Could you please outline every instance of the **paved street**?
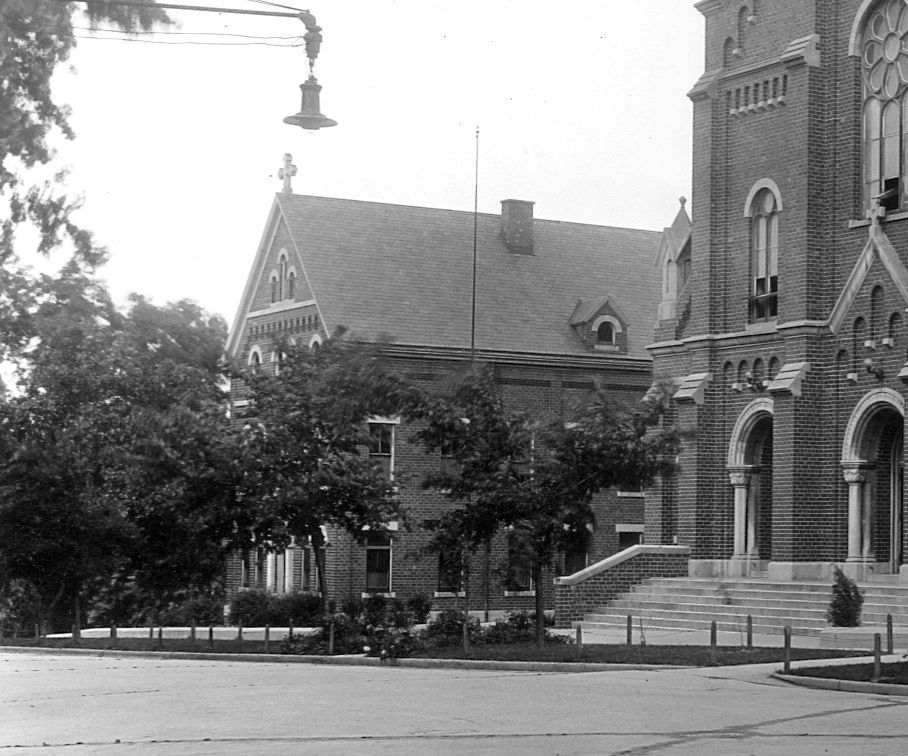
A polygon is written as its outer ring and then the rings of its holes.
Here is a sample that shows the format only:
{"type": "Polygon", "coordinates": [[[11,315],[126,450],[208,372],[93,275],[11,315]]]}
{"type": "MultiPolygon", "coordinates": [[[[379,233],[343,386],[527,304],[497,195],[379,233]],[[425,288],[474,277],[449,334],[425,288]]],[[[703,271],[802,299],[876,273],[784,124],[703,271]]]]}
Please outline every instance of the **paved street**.
{"type": "Polygon", "coordinates": [[[15,753],[105,753],[115,751],[179,754],[384,753],[534,753],[724,754],[890,754],[908,752],[908,698],[807,690],[768,680],[765,667],[565,674],[357,667],[0,653],[0,751],[15,747],[15,753]]]}

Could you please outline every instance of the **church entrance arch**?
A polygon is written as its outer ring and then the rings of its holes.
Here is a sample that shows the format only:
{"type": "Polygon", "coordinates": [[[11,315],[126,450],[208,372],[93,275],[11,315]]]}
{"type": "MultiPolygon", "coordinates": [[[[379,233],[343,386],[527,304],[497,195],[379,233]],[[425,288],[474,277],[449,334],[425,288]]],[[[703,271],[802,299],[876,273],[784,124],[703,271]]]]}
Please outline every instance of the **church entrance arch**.
{"type": "Polygon", "coordinates": [[[842,461],[843,474],[848,486],[848,521],[847,562],[867,565],[873,563],[876,571],[898,572],[905,556],[904,473],[904,398],[891,389],[879,389],[864,396],[854,410],[847,426],[843,442],[842,461]]]}
{"type": "Polygon", "coordinates": [[[727,459],[727,469],[734,492],[734,524],[732,561],[742,565],[741,573],[746,574],[771,558],[772,542],[772,469],[773,441],[773,403],[771,398],[759,398],[749,404],[739,417],[732,432],[727,459]]]}

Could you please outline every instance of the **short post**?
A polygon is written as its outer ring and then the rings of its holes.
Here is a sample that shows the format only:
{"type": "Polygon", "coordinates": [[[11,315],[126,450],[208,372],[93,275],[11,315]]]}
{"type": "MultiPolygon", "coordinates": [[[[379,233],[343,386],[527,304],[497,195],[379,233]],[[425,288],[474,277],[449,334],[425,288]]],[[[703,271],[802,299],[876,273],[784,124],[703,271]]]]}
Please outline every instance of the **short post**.
{"type": "Polygon", "coordinates": [[[334,655],[335,635],[335,624],[333,619],[329,626],[328,651],[328,655],[334,655]]]}
{"type": "Polygon", "coordinates": [[[873,651],[874,655],[874,670],[871,682],[878,682],[882,675],[881,662],[881,647],[882,645],[880,633],[874,633],[874,647],[873,651]]]}
{"type": "Polygon", "coordinates": [[[791,669],[791,636],[792,632],[790,626],[786,625],[783,630],[784,634],[783,663],[783,671],[785,674],[789,674],[791,669]]]}
{"type": "Polygon", "coordinates": [[[214,650],[214,635],[213,626],[209,625],[208,630],[208,646],[209,650],[214,650]]]}
{"type": "Polygon", "coordinates": [[[746,625],[746,647],[749,651],[753,649],[753,617],[750,615],[748,615],[746,625]]]}
{"type": "Polygon", "coordinates": [[[582,647],[582,627],[578,626],[575,632],[576,636],[575,641],[578,649],[582,647]]]}
{"type": "Polygon", "coordinates": [[[269,653],[270,639],[270,624],[266,624],[264,634],[264,653],[269,653]]]}
{"type": "Polygon", "coordinates": [[[196,623],[194,619],[191,621],[190,632],[190,640],[194,643],[196,640],[196,623]]]}
{"type": "Polygon", "coordinates": [[[626,644],[629,646],[633,645],[633,628],[632,615],[628,614],[627,616],[626,629],[626,644]]]}
{"type": "Polygon", "coordinates": [[[712,620],[710,626],[710,661],[712,665],[718,665],[717,648],[717,624],[716,620],[712,620]]]}
{"type": "Polygon", "coordinates": [[[243,625],[242,620],[239,619],[237,629],[237,637],[236,639],[241,645],[243,641],[243,625]]]}
{"type": "Polygon", "coordinates": [[[149,626],[149,633],[148,637],[150,641],[154,639],[154,625],[153,621],[152,621],[149,626]]]}
{"type": "Polygon", "coordinates": [[[288,628],[288,640],[292,640],[294,628],[294,624],[292,619],[291,618],[288,628]]]}
{"type": "Polygon", "coordinates": [[[118,640],[117,627],[115,623],[111,623],[110,630],[110,635],[111,647],[116,649],[118,640]]]}
{"type": "Polygon", "coordinates": [[[75,645],[79,644],[81,640],[81,627],[79,623],[77,623],[72,626],[72,632],[71,636],[73,641],[75,645]]]}
{"type": "Polygon", "coordinates": [[[891,614],[887,614],[886,626],[887,638],[887,654],[893,655],[894,651],[893,619],[891,614]]]}
{"type": "Polygon", "coordinates": [[[462,628],[462,639],[463,647],[464,651],[468,651],[470,647],[469,632],[469,619],[468,614],[465,618],[462,628]]]}
{"type": "Polygon", "coordinates": [[[160,650],[163,648],[163,626],[158,626],[157,643],[157,649],[160,650]]]}

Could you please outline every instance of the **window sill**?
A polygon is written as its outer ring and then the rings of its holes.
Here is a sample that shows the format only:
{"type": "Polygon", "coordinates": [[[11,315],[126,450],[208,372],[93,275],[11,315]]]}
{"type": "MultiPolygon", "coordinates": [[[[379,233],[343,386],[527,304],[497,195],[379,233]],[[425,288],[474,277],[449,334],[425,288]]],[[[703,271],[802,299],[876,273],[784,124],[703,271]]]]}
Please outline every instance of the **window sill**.
{"type": "Polygon", "coordinates": [[[617,491],[616,494],[618,498],[645,498],[645,492],[635,492],[617,491]]]}
{"type": "Polygon", "coordinates": [[[596,344],[594,347],[596,351],[609,352],[617,352],[621,351],[620,347],[616,345],[611,345],[596,344]]]}
{"type": "Polygon", "coordinates": [[[437,591],[433,593],[433,598],[459,598],[464,597],[465,593],[461,591],[455,592],[451,592],[437,591]]]}
{"type": "MultiPolygon", "coordinates": [[[[885,223],[908,219],[908,211],[900,211],[886,216],[881,219],[881,223],[885,223]]],[[[869,226],[871,222],[870,219],[856,219],[848,222],[849,229],[861,228],[869,226]]]]}
{"type": "Polygon", "coordinates": [[[361,598],[364,599],[375,597],[391,598],[392,599],[397,597],[396,592],[361,592],[361,598]]]}
{"type": "Polygon", "coordinates": [[[504,590],[504,597],[534,597],[536,594],[535,590],[523,591],[512,591],[504,590]]]}
{"type": "Polygon", "coordinates": [[[745,333],[749,334],[756,333],[773,333],[777,331],[778,325],[778,319],[772,319],[770,320],[745,324],[745,333]]]}

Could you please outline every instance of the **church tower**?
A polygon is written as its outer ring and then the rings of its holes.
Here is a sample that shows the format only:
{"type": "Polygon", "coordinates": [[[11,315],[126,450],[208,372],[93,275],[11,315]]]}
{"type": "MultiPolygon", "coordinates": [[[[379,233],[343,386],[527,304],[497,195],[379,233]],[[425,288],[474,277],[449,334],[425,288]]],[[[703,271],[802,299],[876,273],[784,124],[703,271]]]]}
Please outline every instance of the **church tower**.
{"type": "Polygon", "coordinates": [[[904,413],[908,364],[908,334],[904,322],[908,293],[908,10],[904,0],[703,0],[696,5],[706,20],[706,71],[690,92],[694,117],[693,184],[689,225],[684,207],[665,234],[657,263],[663,269],[663,295],[651,349],[657,378],[676,383],[669,419],[686,433],[679,472],[655,489],[647,500],[647,541],[691,546],[693,575],[765,575],[778,579],[827,578],[834,562],[861,579],[903,571],[908,531],[903,505],[904,413]]]}

